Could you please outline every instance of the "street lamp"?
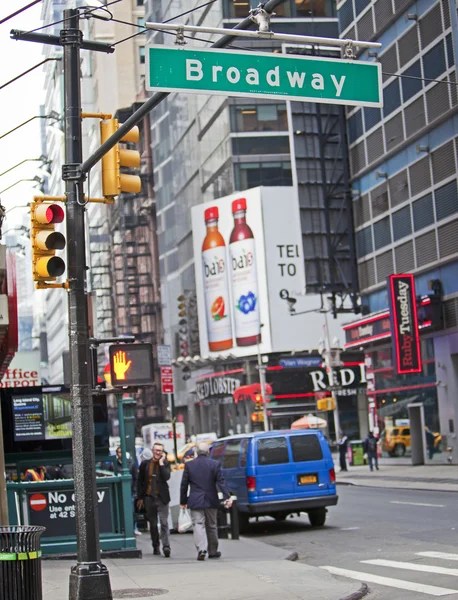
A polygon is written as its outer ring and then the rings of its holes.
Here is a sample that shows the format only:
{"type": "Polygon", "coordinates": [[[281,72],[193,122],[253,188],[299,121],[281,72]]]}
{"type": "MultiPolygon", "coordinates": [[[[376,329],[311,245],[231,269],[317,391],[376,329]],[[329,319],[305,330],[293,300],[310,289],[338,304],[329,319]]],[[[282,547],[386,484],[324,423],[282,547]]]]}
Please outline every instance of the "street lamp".
{"type": "Polygon", "coordinates": [[[51,161],[47,160],[49,159],[43,155],[37,158],[31,158],[25,159],[13,166],[1,173],[0,172],[0,177],[4,175],[13,170],[19,166],[27,162],[33,161],[37,161],[42,162],[43,165],[47,165],[51,164],[51,161]]]}
{"type": "Polygon", "coordinates": [[[39,183],[40,185],[44,182],[43,181],[39,176],[35,176],[34,178],[29,178],[21,179],[4,189],[0,191],[0,195],[1,194],[7,191],[18,184],[22,182],[26,182],[27,181],[39,183]]]}
{"type": "Polygon", "coordinates": [[[34,116],[0,136],[0,140],[17,130],[35,119],[52,119],[55,121],[59,121],[60,119],[60,115],[56,112],[51,110],[50,114],[46,115],[38,115],[34,116]]]}

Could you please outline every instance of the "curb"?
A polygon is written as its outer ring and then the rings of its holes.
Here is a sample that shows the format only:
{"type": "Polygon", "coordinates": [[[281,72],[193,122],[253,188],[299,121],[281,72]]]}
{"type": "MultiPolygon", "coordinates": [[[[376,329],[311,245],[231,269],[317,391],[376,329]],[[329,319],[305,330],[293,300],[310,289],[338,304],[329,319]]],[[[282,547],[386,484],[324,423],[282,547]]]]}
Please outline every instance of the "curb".
{"type": "Polygon", "coordinates": [[[369,593],[369,589],[367,585],[368,584],[362,583],[361,586],[358,591],[339,599],[340,600],[359,600],[364,597],[369,593]]]}
{"type": "Polygon", "coordinates": [[[292,553],[288,555],[285,559],[285,560],[289,561],[293,561],[293,562],[298,560],[298,553],[296,552],[292,552],[292,553]]]}
{"type": "Polygon", "coordinates": [[[427,487],[400,487],[395,484],[395,482],[390,481],[385,483],[383,486],[356,482],[349,481],[347,482],[341,481],[336,483],[340,486],[344,486],[363,487],[376,489],[378,488],[389,489],[393,489],[407,491],[439,492],[446,493],[457,493],[458,490],[446,490],[441,488],[427,487]]]}

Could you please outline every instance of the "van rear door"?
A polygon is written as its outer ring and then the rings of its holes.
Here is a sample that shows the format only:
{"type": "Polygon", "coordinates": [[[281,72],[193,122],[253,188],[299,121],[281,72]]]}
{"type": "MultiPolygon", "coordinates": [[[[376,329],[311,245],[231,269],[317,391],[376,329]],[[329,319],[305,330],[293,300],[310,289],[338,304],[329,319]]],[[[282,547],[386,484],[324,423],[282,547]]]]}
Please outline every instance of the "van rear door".
{"type": "Polygon", "coordinates": [[[252,496],[251,501],[256,502],[260,502],[281,500],[291,497],[293,490],[293,466],[290,460],[290,453],[286,436],[274,436],[270,437],[264,437],[256,439],[256,465],[255,469],[256,485],[256,493],[252,496]]]}
{"type": "Polygon", "coordinates": [[[299,435],[291,435],[289,439],[291,447],[292,459],[294,467],[293,488],[296,496],[314,496],[325,495],[331,493],[335,493],[334,486],[330,478],[330,471],[333,467],[332,460],[324,456],[320,438],[315,434],[314,433],[299,435]]]}

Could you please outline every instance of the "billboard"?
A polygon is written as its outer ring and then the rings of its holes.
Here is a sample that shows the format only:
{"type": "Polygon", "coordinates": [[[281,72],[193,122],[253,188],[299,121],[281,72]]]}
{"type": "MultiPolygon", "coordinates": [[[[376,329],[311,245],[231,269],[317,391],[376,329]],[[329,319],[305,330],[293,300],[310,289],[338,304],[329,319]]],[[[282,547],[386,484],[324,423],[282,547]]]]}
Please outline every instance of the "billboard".
{"type": "Polygon", "coordinates": [[[14,388],[36,386],[41,385],[40,362],[40,351],[26,351],[24,352],[16,352],[0,383],[0,388],[14,388]]]}
{"type": "Polygon", "coordinates": [[[304,331],[293,323],[287,308],[284,291],[304,293],[305,280],[299,210],[294,189],[290,187],[258,187],[221,198],[209,203],[192,207],[192,222],[201,356],[241,357],[256,354],[258,341],[262,353],[299,350],[305,347],[304,331]]]}
{"type": "Polygon", "coordinates": [[[388,276],[388,285],[390,306],[393,352],[395,359],[397,374],[421,372],[422,367],[416,301],[414,276],[410,274],[397,274],[388,276]]]}

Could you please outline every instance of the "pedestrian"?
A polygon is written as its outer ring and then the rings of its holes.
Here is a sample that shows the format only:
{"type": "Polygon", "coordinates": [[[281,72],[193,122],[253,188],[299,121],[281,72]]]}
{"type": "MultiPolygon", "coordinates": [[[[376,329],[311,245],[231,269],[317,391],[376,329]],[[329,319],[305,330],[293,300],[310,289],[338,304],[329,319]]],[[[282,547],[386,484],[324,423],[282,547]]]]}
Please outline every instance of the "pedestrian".
{"type": "Polygon", "coordinates": [[[146,517],[150,524],[150,531],[154,555],[160,555],[160,541],[162,544],[162,549],[165,557],[170,557],[171,552],[169,540],[169,533],[168,520],[170,497],[169,487],[167,482],[170,478],[170,466],[167,459],[163,444],[159,443],[154,443],[152,450],[152,458],[141,463],[139,470],[137,486],[137,505],[140,510],[145,509],[146,513],[146,517]],[[160,522],[160,538],[158,528],[158,515],[160,522]]]}
{"type": "Polygon", "coordinates": [[[225,505],[228,509],[232,504],[229,491],[219,462],[209,458],[209,445],[205,442],[199,442],[196,446],[197,459],[186,462],[181,483],[180,496],[180,508],[190,508],[193,527],[194,542],[198,552],[197,560],[204,561],[207,555],[211,559],[216,559],[222,557],[218,549],[217,514],[220,503],[217,486],[222,493],[225,505]]]}
{"type": "Polygon", "coordinates": [[[25,474],[24,481],[29,482],[41,482],[48,479],[45,466],[36,466],[26,470],[25,474]]]}
{"type": "Polygon", "coordinates": [[[338,445],[340,465],[340,471],[348,471],[346,461],[346,457],[348,446],[348,438],[341,429],[340,431],[340,438],[338,441],[338,445]]]}
{"type": "Polygon", "coordinates": [[[378,463],[377,448],[377,444],[378,440],[375,437],[372,431],[370,431],[366,437],[363,442],[363,449],[365,453],[367,453],[368,458],[369,462],[370,471],[373,471],[373,464],[377,470],[379,470],[378,463]]]}
{"type": "MultiPolygon", "coordinates": [[[[133,510],[134,530],[134,534],[138,536],[142,535],[138,528],[137,523],[135,506],[136,502],[136,495],[138,471],[135,461],[131,459],[130,455],[127,451],[126,456],[126,461],[127,467],[131,476],[131,493],[133,510]]],[[[113,472],[117,475],[122,473],[122,451],[120,446],[116,448],[116,459],[114,463],[110,463],[108,470],[113,472]]]]}

